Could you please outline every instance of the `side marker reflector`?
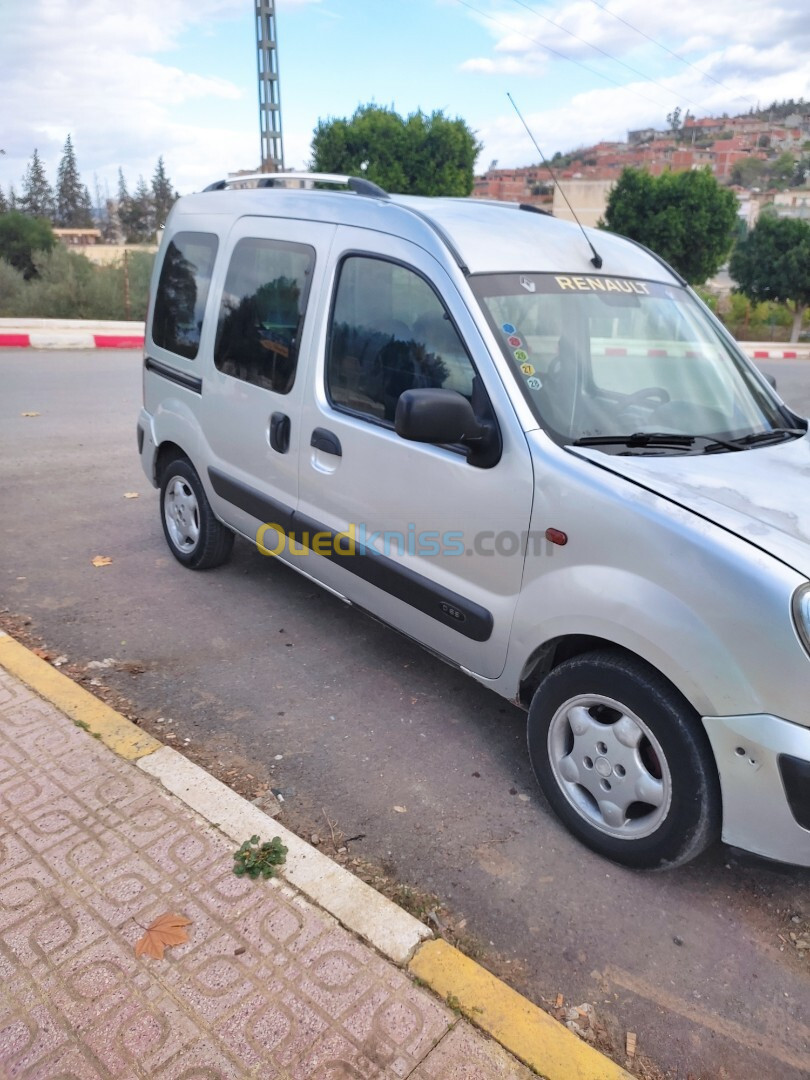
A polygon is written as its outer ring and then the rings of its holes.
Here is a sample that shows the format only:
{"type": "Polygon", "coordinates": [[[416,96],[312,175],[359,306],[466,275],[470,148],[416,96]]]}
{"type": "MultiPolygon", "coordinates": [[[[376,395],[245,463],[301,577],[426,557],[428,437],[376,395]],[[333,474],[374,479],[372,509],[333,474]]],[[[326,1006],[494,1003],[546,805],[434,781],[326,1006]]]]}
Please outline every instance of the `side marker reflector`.
{"type": "Polygon", "coordinates": [[[565,532],[554,528],[547,528],[545,532],[545,536],[548,541],[559,546],[565,546],[568,541],[568,537],[565,532]]]}

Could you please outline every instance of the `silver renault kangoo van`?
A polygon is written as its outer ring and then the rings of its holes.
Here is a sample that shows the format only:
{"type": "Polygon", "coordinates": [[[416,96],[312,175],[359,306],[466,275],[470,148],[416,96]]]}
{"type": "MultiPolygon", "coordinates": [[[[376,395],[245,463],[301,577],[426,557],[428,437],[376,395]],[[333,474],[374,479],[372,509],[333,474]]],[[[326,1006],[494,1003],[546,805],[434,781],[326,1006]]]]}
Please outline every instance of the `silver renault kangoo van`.
{"type": "Polygon", "coordinates": [[[793,414],[679,276],[648,250],[610,233],[584,230],[527,207],[474,200],[391,196],[364,179],[295,174],[258,178],[252,190],[221,183],[180,200],[170,214],[155,267],[145,344],[144,404],[136,426],[143,468],[160,494],[160,515],[170,551],[189,569],[206,569],[227,560],[236,534],[405,634],[528,711],[528,749],[539,783],[555,812],[584,843],[611,859],[635,867],[670,867],[692,858],[716,838],[776,859],[810,866],[810,444],[806,421],[793,414]]]}

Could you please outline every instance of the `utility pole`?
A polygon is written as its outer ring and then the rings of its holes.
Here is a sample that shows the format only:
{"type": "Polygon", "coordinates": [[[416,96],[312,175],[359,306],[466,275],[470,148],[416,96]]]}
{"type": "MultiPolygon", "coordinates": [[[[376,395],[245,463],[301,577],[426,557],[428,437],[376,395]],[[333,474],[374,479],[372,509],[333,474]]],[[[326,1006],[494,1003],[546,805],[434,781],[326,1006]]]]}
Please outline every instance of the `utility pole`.
{"type": "Polygon", "coordinates": [[[258,72],[259,109],[261,141],[261,172],[278,172],[284,170],[284,162],[281,120],[276,26],[275,0],[255,0],[258,72]]]}

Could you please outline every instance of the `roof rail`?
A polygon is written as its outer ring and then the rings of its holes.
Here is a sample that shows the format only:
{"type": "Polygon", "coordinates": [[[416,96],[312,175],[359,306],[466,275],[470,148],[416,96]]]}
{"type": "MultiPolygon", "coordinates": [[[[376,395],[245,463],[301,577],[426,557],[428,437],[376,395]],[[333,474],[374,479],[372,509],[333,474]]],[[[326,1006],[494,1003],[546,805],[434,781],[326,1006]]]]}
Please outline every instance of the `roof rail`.
{"type": "Polygon", "coordinates": [[[357,194],[384,199],[390,198],[388,193],[376,184],[364,178],[328,173],[290,172],[288,173],[260,173],[241,175],[217,181],[207,186],[204,191],[224,190],[251,181],[256,181],[255,187],[274,187],[278,185],[296,182],[300,188],[311,188],[315,183],[330,184],[345,186],[357,194]]]}
{"type": "Polygon", "coordinates": [[[519,210],[541,214],[548,216],[554,216],[552,212],[536,205],[523,203],[519,204],[519,210]]]}

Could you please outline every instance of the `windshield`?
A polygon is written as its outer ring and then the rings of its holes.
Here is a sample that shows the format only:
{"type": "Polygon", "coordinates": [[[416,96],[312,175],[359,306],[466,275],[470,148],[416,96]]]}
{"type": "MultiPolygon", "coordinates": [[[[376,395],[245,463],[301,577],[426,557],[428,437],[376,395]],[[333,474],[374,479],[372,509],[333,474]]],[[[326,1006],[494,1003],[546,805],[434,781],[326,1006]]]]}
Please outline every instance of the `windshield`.
{"type": "Polygon", "coordinates": [[[590,442],[609,452],[628,452],[626,436],[655,433],[655,439],[636,438],[630,445],[633,453],[689,452],[702,435],[703,443],[694,450],[705,450],[707,436],[724,441],[711,449],[740,449],[729,442],[770,432],[795,435],[796,418],[777,399],[722,336],[711,319],[685,288],[640,280],[543,274],[499,274],[475,276],[469,280],[524,394],[543,427],[560,443],[590,442]]]}

